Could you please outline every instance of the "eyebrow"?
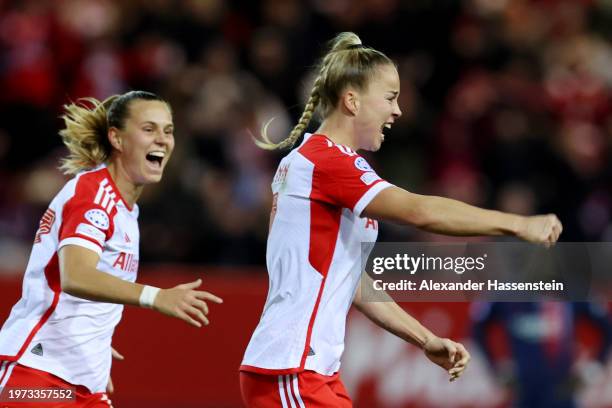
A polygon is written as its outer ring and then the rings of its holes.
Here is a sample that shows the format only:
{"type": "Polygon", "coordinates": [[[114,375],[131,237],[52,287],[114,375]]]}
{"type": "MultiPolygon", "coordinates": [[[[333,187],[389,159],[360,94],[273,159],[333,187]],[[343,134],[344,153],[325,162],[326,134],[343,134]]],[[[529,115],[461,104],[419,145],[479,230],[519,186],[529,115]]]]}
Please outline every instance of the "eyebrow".
{"type": "Polygon", "coordinates": [[[145,121],[140,124],[142,125],[147,125],[160,126],[164,128],[170,127],[174,128],[174,124],[173,123],[169,123],[163,126],[155,122],[151,121],[145,121]]]}

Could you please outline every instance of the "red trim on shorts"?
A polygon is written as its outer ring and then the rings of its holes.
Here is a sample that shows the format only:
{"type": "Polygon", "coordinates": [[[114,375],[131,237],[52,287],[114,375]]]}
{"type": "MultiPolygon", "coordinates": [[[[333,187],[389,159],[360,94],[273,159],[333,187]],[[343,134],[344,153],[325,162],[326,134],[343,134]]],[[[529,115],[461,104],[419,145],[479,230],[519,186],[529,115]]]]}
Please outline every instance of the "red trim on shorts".
{"type": "MultiPolygon", "coordinates": [[[[49,388],[70,389],[74,389],[74,401],[64,401],[40,403],[32,402],[20,402],[6,405],[10,407],[38,408],[46,406],[53,408],[67,407],[112,408],[112,403],[105,392],[92,393],[83,385],[72,384],[55,375],[45,371],[33,368],[16,363],[12,363],[14,366],[10,377],[6,378],[7,382],[5,386],[11,388],[49,388]]],[[[5,403],[0,403],[1,408],[5,406],[5,403]]]]}
{"type": "Polygon", "coordinates": [[[0,365],[5,365],[4,370],[1,376],[0,377],[0,383],[1,385],[6,375],[9,370],[10,365],[14,363],[7,361],[1,361],[0,359],[0,365]]]}
{"type": "Polygon", "coordinates": [[[290,392],[287,389],[287,385],[285,375],[282,375],[280,379],[282,381],[284,394],[285,394],[285,399],[289,404],[290,407],[293,407],[295,405],[295,401],[291,398],[290,392]]]}
{"type": "Polygon", "coordinates": [[[266,375],[282,375],[299,373],[303,371],[303,368],[298,367],[294,368],[280,369],[270,369],[252,366],[250,365],[242,365],[239,367],[239,371],[243,371],[266,375]]]}
{"type": "Polygon", "coordinates": [[[240,386],[241,394],[244,405],[250,408],[279,408],[283,406],[288,408],[321,407],[352,408],[352,402],[341,380],[338,372],[329,377],[309,370],[297,374],[280,376],[271,376],[245,372],[240,372],[240,386]]]}
{"type": "MultiPolygon", "coordinates": [[[[298,399],[296,395],[296,391],[293,386],[293,375],[288,375],[283,378],[284,383],[290,390],[290,394],[292,395],[295,406],[299,408],[300,404],[298,399]]],[[[299,385],[298,387],[298,393],[299,391],[299,385]]]]}

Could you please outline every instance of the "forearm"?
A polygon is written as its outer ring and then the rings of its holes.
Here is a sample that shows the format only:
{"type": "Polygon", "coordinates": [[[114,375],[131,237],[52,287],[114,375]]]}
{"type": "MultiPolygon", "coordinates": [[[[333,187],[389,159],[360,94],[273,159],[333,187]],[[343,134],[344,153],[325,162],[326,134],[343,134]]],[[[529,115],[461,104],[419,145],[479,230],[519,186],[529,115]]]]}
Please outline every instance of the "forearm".
{"type": "Polygon", "coordinates": [[[99,257],[92,251],[69,245],[59,249],[59,258],[60,280],[62,291],[74,296],[94,301],[122,304],[139,305],[140,296],[144,286],[124,280],[110,274],[100,271],[96,267],[99,257]]]}
{"type": "Polygon", "coordinates": [[[93,269],[75,276],[62,276],[62,290],[70,295],[89,300],[102,302],[131,305],[139,305],[139,299],[144,285],[138,284],[123,280],[107,273],[93,269]]]}
{"type": "MultiPolygon", "coordinates": [[[[389,295],[383,294],[384,298],[369,302],[362,299],[361,292],[361,288],[359,287],[353,303],[356,308],[378,326],[389,332],[418,347],[421,348],[435,335],[409,314],[400,307],[389,295]]],[[[364,275],[364,279],[370,279],[370,278],[364,275]]]]}
{"type": "Polygon", "coordinates": [[[391,187],[380,192],[364,210],[363,216],[403,224],[409,224],[430,232],[459,236],[482,235],[517,235],[524,226],[525,217],[476,207],[456,200],[442,197],[414,194],[398,187],[391,187]]]}
{"type": "Polygon", "coordinates": [[[456,200],[434,196],[422,196],[419,205],[421,214],[419,227],[430,232],[459,236],[482,235],[517,235],[523,217],[498,211],[479,208],[456,200]]]}

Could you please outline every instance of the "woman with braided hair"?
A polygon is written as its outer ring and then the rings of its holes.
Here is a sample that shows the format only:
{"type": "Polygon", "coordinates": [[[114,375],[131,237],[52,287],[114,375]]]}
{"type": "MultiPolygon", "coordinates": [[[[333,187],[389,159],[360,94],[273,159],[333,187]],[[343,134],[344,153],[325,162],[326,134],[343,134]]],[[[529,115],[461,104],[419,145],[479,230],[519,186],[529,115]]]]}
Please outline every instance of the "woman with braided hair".
{"type": "Polygon", "coordinates": [[[69,407],[108,408],[111,404],[105,391],[112,392],[110,374],[112,357],[123,358],[111,348],[113,332],[121,317],[124,304],[150,308],[198,327],[208,324],[206,301],[220,303],[221,299],[207,292],[198,290],[201,280],[164,289],[135,283],[139,260],[138,199],[145,185],[159,182],[174,147],[174,126],[170,105],[154,93],[132,91],[124,94],[113,96],[101,102],[89,97],[84,104],[69,104],[63,117],[66,127],[60,133],[70,153],[60,167],[65,173],[74,176],[53,199],[41,220],[24,278],[23,294],[0,331],[0,406],[38,407],[43,406],[52,408],[69,407]],[[63,391],[47,395],[47,399],[55,397],[55,402],[45,402],[43,391],[51,388],[63,391]]]}
{"type": "Polygon", "coordinates": [[[240,370],[241,389],[244,402],[249,407],[351,407],[351,401],[339,377],[340,360],[343,350],[346,317],[351,304],[382,328],[421,348],[429,359],[446,370],[452,382],[462,375],[471,357],[462,344],[435,335],[393,302],[367,302],[362,299],[358,283],[362,275],[361,261],[368,256],[360,243],[377,241],[377,219],[412,225],[428,231],[450,235],[514,235],[529,241],[550,244],[557,240],[562,228],[555,215],[526,217],[477,208],[455,200],[411,193],[380,178],[357,150],[377,151],[384,140],[383,130],[390,127],[401,114],[397,101],[401,86],[395,64],[381,52],[362,45],[358,36],[353,33],[341,33],[331,43],[329,51],[323,58],[310,96],[299,122],[286,139],[276,144],[269,141],[264,127],[258,146],[267,149],[291,148],[305,130],[315,110],[321,114],[322,122],[315,134],[305,134],[303,142],[282,159],[272,183],[273,200],[267,249],[267,266],[270,280],[268,295],[261,319],[248,345],[240,370]]]}

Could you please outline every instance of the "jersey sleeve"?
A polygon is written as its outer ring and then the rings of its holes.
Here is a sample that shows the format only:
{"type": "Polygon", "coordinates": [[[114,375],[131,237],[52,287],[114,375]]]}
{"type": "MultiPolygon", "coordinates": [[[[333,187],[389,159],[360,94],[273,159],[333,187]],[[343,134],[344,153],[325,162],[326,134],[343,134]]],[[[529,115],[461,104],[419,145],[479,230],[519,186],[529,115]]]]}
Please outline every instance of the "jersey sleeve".
{"type": "Polygon", "coordinates": [[[350,209],[355,215],[360,216],[364,209],[374,198],[379,193],[392,185],[380,177],[363,157],[345,147],[336,145],[327,145],[315,160],[315,170],[313,176],[313,189],[311,197],[339,206],[350,209]]]}
{"type": "Polygon", "coordinates": [[[59,233],[59,248],[68,245],[77,245],[92,250],[97,253],[101,254],[106,241],[112,236],[114,229],[114,219],[115,209],[108,210],[108,206],[104,207],[97,203],[95,199],[97,186],[91,183],[77,183],[75,194],[64,206],[62,213],[62,223],[59,233]]]}

